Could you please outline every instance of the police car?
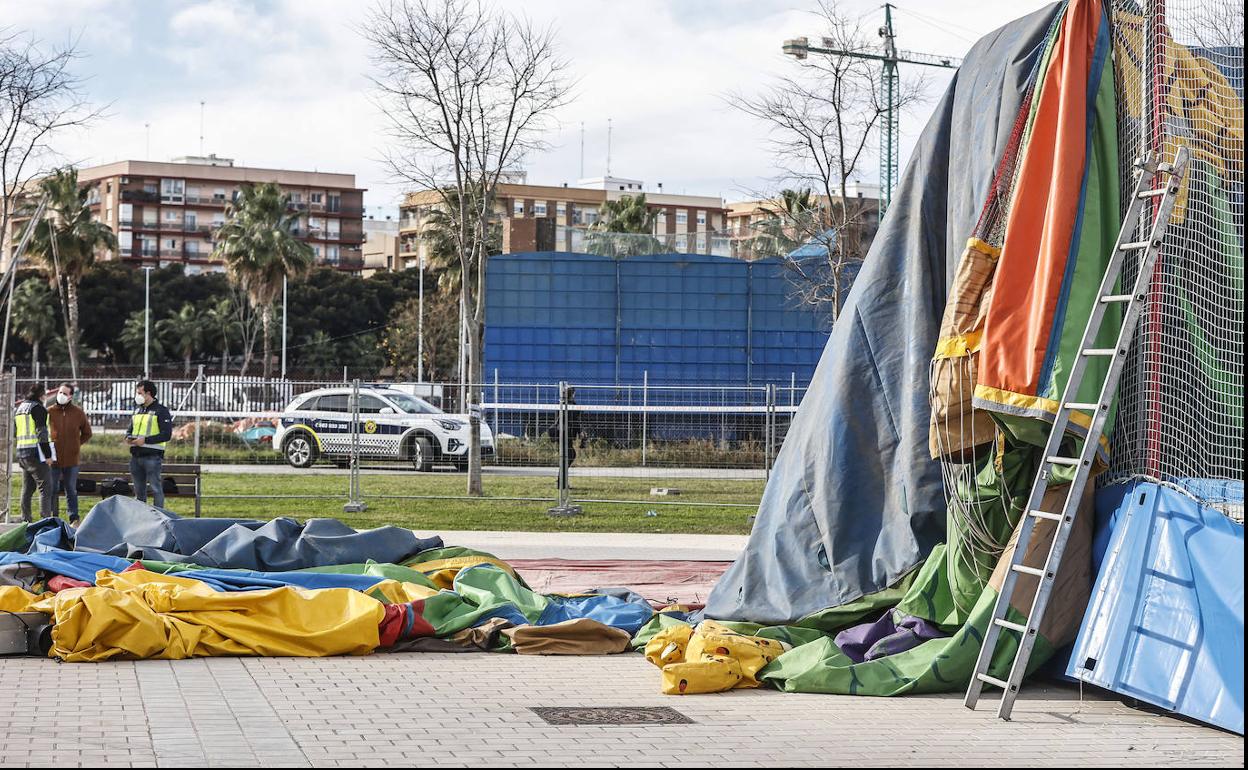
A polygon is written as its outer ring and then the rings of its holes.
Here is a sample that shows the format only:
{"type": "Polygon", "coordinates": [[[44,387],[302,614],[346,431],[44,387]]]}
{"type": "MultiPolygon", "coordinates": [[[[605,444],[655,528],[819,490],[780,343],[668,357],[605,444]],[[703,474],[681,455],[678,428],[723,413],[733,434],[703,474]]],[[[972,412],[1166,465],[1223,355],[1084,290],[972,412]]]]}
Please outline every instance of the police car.
{"type": "MultiPolygon", "coordinates": [[[[394,459],[410,461],[418,471],[428,471],[435,464],[453,464],[462,470],[468,467],[469,424],[467,415],[447,414],[425,401],[393,388],[369,387],[360,389],[358,437],[361,456],[376,459],[394,459]]],[[[292,401],[279,417],[273,444],[293,467],[308,468],[321,457],[342,465],[349,462],[352,443],[351,387],[318,389],[301,395],[292,401]]],[[[493,435],[483,420],[480,426],[483,457],[494,454],[493,435]]]]}

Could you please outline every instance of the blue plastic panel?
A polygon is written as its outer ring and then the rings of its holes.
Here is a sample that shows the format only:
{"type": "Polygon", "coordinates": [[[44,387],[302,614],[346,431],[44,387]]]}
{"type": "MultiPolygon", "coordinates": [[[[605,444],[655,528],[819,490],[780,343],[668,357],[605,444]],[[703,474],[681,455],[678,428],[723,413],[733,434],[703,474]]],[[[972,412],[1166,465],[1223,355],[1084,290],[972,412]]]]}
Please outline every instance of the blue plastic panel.
{"type": "MultiPolygon", "coordinates": [[[[1108,486],[1097,493],[1098,518],[1106,518],[1098,544],[1103,549],[1098,577],[1067,671],[1070,676],[1242,734],[1244,730],[1244,529],[1221,513],[1177,491],[1151,483],[1108,486]]],[[[1237,486],[1240,502],[1243,494],[1242,483],[1237,486]]]]}

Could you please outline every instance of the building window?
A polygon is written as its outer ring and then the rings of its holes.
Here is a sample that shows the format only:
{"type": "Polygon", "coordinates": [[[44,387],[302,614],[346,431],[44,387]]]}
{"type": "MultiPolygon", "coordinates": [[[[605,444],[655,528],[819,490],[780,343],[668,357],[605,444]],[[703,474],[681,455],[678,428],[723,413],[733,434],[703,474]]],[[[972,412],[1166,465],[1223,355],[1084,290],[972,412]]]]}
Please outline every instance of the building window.
{"type": "Polygon", "coordinates": [[[180,179],[161,179],[161,196],[162,202],[175,203],[183,203],[185,192],[185,181],[180,179]]]}
{"type": "Polygon", "coordinates": [[[322,204],[324,197],[323,193],[312,193],[310,196],[311,202],[315,204],[322,204]]]}
{"type": "Polygon", "coordinates": [[[326,247],[327,260],[333,263],[338,263],[340,255],[339,246],[335,245],[330,245],[326,247]]]}
{"type": "Polygon", "coordinates": [[[513,217],[523,217],[524,211],[524,204],[522,199],[515,199],[513,202],[513,217]]]}
{"type": "Polygon", "coordinates": [[[556,211],[559,218],[562,219],[566,216],[566,211],[567,203],[561,201],[557,203],[556,211]]]}
{"type": "Polygon", "coordinates": [[[547,213],[547,202],[543,201],[539,201],[534,203],[534,215],[538,217],[545,217],[547,213]]]}
{"type": "Polygon", "coordinates": [[[681,209],[676,210],[676,225],[687,225],[687,210],[681,209]]]}
{"type": "Polygon", "coordinates": [[[327,205],[327,210],[331,212],[341,212],[341,196],[336,194],[328,194],[327,205]]]}
{"type": "Polygon", "coordinates": [[[592,208],[590,209],[585,209],[583,215],[585,225],[594,225],[598,220],[599,214],[598,210],[592,208]]]}
{"type": "Polygon", "coordinates": [[[186,248],[187,256],[194,257],[198,256],[199,248],[199,243],[196,241],[186,241],[186,248]]]}
{"type": "Polygon", "coordinates": [[[699,210],[697,213],[697,217],[696,219],[697,225],[704,227],[707,223],[707,212],[699,210]]]}

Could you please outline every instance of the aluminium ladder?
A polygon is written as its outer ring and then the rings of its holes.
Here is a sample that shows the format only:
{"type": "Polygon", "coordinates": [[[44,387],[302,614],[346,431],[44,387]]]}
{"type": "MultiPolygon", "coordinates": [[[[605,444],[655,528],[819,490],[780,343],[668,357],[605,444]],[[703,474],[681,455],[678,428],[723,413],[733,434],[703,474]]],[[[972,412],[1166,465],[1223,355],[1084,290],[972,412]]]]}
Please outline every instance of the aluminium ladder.
{"type": "Polygon", "coordinates": [[[1179,149],[1172,164],[1157,163],[1153,153],[1137,164],[1140,174],[1081,341],[1078,355],[1063,392],[1027,503],[1013,555],[998,598],[963,703],[973,710],[986,683],[1004,690],[997,716],[1008,720],[1030,657],[1078,507],[1091,472],[1091,468],[1145,298],[1188,159],[1186,147],[1179,149]],[[1043,567],[1034,567],[1023,563],[1037,518],[1058,522],[1043,567]],[[1075,402],[1090,357],[1110,357],[1110,366],[1095,403],[1075,402]],[[1028,616],[1020,624],[1006,618],[1019,574],[1040,578],[1028,616]],[[1060,511],[1041,510],[1052,470],[1056,465],[1076,468],[1060,511]],[[1003,630],[1021,635],[1006,681],[990,675],[988,671],[1003,630]],[[1074,410],[1090,415],[1091,422],[1078,457],[1061,456],[1060,448],[1074,410]],[[1110,348],[1094,348],[1108,304],[1127,304],[1115,345],[1110,348]],[[1127,253],[1140,253],[1138,273],[1130,293],[1113,294],[1127,253]],[[1159,199],[1146,239],[1131,242],[1146,204],[1159,199]],[[1164,187],[1154,188],[1154,180],[1161,174],[1167,179],[1164,187]]]}

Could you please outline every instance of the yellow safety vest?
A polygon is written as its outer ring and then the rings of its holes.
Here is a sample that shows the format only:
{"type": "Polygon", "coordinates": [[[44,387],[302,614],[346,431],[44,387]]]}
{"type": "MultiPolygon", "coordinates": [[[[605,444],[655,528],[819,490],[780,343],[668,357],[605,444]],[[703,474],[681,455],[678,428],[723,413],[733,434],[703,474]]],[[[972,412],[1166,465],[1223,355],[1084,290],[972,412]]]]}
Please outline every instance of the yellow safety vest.
{"type": "MultiPolygon", "coordinates": [[[[132,415],[131,435],[146,437],[157,435],[160,431],[156,414],[149,412],[145,413],[136,413],[132,415]]],[[[165,443],[146,443],[142,446],[165,452],[165,443]]]]}
{"type": "Polygon", "coordinates": [[[30,413],[26,411],[20,411],[15,414],[15,430],[16,446],[17,450],[34,448],[38,446],[39,442],[35,421],[30,413]]]}

